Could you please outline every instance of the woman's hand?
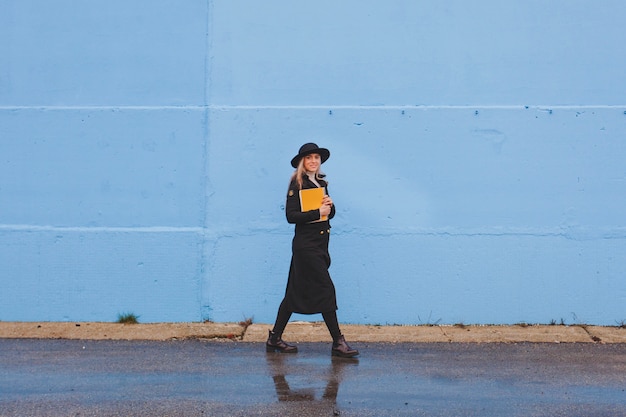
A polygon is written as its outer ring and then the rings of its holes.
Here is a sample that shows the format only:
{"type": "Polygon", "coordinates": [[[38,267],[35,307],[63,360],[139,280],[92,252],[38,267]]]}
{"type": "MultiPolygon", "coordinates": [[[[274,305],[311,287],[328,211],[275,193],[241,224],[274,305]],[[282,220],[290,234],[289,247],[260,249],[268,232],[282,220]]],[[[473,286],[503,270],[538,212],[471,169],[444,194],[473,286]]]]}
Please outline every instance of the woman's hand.
{"type": "Polygon", "coordinates": [[[332,201],[330,197],[326,195],[322,201],[322,205],[319,210],[320,212],[320,216],[328,216],[331,212],[332,205],[332,201]]]}

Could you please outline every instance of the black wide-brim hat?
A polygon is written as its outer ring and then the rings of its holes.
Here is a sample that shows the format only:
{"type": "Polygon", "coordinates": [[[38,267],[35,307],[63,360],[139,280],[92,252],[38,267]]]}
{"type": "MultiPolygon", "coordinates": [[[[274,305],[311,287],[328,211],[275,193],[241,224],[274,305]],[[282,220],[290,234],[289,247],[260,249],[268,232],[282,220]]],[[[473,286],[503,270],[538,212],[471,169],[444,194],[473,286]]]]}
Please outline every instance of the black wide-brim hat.
{"type": "Polygon", "coordinates": [[[298,154],[291,160],[292,167],[297,168],[299,163],[300,159],[307,155],[316,153],[320,155],[321,159],[321,163],[323,163],[330,158],[330,151],[327,149],[318,147],[318,145],[314,143],[306,143],[300,147],[298,154]]]}

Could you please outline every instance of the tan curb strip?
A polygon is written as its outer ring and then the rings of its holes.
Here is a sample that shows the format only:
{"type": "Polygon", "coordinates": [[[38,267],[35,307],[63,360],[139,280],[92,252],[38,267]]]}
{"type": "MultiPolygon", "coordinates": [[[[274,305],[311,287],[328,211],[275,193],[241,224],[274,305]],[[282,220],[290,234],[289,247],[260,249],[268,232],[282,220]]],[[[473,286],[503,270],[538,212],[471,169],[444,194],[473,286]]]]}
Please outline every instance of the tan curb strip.
{"type": "Polygon", "coordinates": [[[0,322],[0,338],[37,338],[60,339],[109,340],[149,340],[160,341],[178,339],[211,338],[227,338],[236,339],[243,337],[244,327],[238,324],[228,323],[164,323],[142,324],[129,324],[86,322],[81,323],[67,322],[0,322]]]}
{"type": "MultiPolygon", "coordinates": [[[[614,327],[584,326],[515,325],[507,326],[382,326],[342,325],[342,331],[349,342],[391,342],[396,343],[403,342],[426,343],[442,342],[451,343],[516,343],[520,342],[543,343],[626,343],[626,329],[614,327]]],[[[286,328],[283,337],[287,342],[330,342],[330,336],[323,322],[291,322],[286,328]]],[[[247,329],[243,338],[243,342],[262,342],[267,340],[269,330],[273,326],[266,324],[252,324],[247,329]]]]}
{"type": "Polygon", "coordinates": [[[626,328],[620,327],[589,326],[584,327],[591,337],[596,341],[603,343],[611,344],[616,343],[626,343],[626,328]]]}
{"type": "MultiPolygon", "coordinates": [[[[465,326],[391,326],[341,325],[342,331],[349,342],[364,342],[463,343],[516,343],[520,342],[545,343],[626,343],[626,329],[622,327],[614,327],[575,325],[570,326],[556,325],[465,326]]],[[[272,326],[268,324],[252,324],[247,327],[234,323],[163,323],[127,324],[88,322],[0,322],[0,338],[71,339],[94,340],[146,340],[159,341],[185,339],[224,339],[241,340],[245,342],[265,342],[272,326]]],[[[283,336],[289,342],[330,342],[330,336],[324,322],[290,322],[287,327],[283,336]]]]}

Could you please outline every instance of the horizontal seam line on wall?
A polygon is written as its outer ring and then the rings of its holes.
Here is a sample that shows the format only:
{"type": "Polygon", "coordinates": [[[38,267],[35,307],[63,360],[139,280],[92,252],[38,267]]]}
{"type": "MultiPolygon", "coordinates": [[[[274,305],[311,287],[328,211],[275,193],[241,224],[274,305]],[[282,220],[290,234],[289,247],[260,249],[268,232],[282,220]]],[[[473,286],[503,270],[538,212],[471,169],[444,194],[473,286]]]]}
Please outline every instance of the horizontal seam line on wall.
{"type": "Polygon", "coordinates": [[[153,233],[161,233],[165,232],[170,233],[176,232],[187,233],[204,233],[205,229],[201,227],[177,227],[159,226],[137,227],[76,227],[48,226],[26,225],[22,225],[0,224],[0,231],[47,231],[70,232],[130,232],[153,233]]]}
{"type": "MultiPolygon", "coordinates": [[[[436,229],[425,229],[403,230],[389,229],[367,230],[349,230],[339,231],[334,234],[340,236],[348,234],[354,234],[373,237],[408,236],[491,237],[523,236],[546,237],[559,237],[577,240],[610,239],[626,239],[626,228],[616,227],[618,228],[604,228],[591,230],[587,229],[577,229],[569,230],[545,228],[531,229],[507,229],[495,228],[473,229],[458,229],[453,231],[446,228],[436,229]]],[[[278,231],[271,228],[218,229],[198,227],[146,226],[130,227],[114,227],[96,226],[92,227],[80,226],[49,226],[14,224],[0,224],[0,231],[45,232],[75,232],[96,233],[100,232],[145,233],[193,233],[225,237],[240,236],[249,236],[259,234],[275,233],[280,234],[288,233],[282,230],[278,231]]]]}
{"type": "Polygon", "coordinates": [[[411,109],[444,109],[458,109],[462,110],[469,109],[494,109],[517,110],[525,110],[536,109],[540,110],[549,109],[622,109],[626,107],[626,104],[622,105],[378,105],[322,105],[300,106],[272,106],[232,105],[212,105],[208,108],[217,109],[292,109],[371,109],[375,110],[380,109],[396,109],[400,110],[411,109]]]}
{"type": "Polygon", "coordinates": [[[59,106],[37,105],[31,106],[0,106],[0,110],[160,110],[193,110],[202,111],[207,109],[207,106],[196,105],[190,106],[114,106],[110,105],[104,106],[59,106]]]}
{"type": "Polygon", "coordinates": [[[227,110],[231,109],[252,110],[266,109],[270,110],[293,109],[353,109],[370,110],[393,109],[403,110],[412,109],[452,110],[479,109],[525,110],[542,110],[551,109],[562,110],[585,109],[626,109],[626,104],[614,105],[493,105],[373,105],[250,105],[214,105],[164,106],[115,106],[111,105],[99,106],[52,106],[44,105],[22,106],[0,106],[0,110],[191,110],[202,111],[207,109],[214,110],[227,110]]]}

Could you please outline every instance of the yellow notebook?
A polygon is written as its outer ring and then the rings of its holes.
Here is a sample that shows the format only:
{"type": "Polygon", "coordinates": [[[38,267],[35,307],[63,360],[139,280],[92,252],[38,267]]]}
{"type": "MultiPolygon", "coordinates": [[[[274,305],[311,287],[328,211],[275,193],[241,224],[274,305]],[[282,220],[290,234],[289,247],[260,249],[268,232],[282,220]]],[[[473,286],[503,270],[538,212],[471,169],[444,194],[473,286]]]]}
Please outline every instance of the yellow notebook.
{"type": "MultiPolygon", "coordinates": [[[[304,212],[317,209],[321,207],[323,199],[325,195],[325,187],[318,187],[320,188],[303,189],[299,191],[300,200],[301,206],[301,211],[304,212]]],[[[321,220],[323,221],[328,219],[328,216],[322,216],[321,220]]]]}

